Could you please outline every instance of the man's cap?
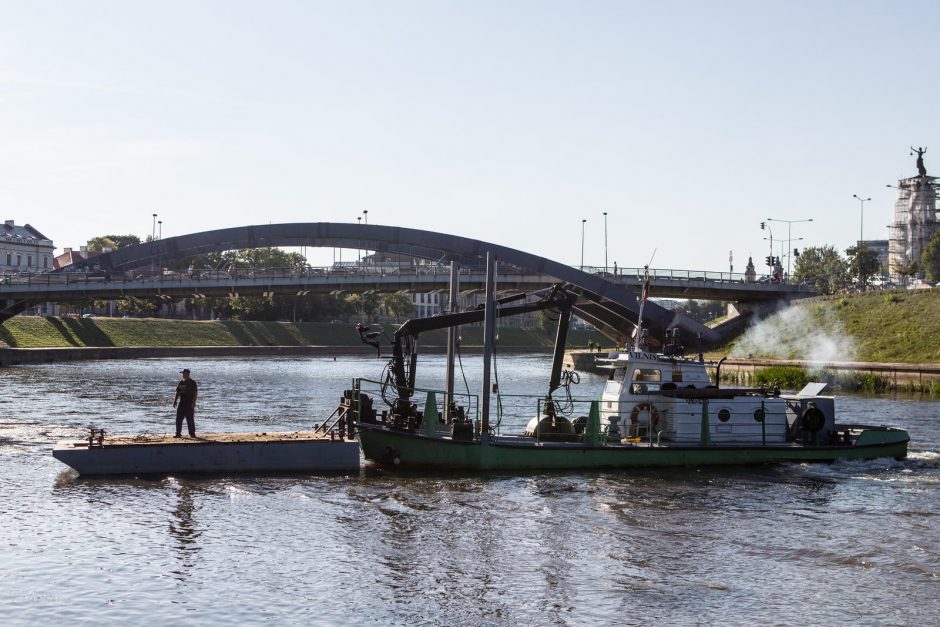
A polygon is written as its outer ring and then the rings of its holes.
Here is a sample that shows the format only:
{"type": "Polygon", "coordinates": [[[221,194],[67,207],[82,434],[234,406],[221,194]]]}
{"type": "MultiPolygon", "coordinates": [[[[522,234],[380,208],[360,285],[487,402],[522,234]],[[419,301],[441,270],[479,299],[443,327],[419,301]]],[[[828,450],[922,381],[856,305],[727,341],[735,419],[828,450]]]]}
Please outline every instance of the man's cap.
{"type": "Polygon", "coordinates": [[[182,373],[190,373],[190,370],[187,368],[185,368],[180,371],[182,373]]]}

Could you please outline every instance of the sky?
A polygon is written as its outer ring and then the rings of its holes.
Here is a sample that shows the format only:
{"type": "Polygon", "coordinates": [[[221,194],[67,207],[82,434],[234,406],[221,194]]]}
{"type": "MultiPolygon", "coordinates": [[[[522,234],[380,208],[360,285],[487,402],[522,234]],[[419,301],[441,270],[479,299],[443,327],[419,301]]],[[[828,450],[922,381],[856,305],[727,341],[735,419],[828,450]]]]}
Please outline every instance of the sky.
{"type": "MultiPolygon", "coordinates": [[[[251,224],[290,222],[356,222],[368,210],[368,222],[424,229],[490,241],[575,265],[607,265],[724,271],[742,271],[750,254],[758,265],[769,252],[761,221],[813,219],[789,225],[792,248],[831,244],[844,251],[859,238],[886,239],[898,179],[917,174],[910,146],[925,146],[928,174],[940,173],[940,85],[934,68],[940,56],[940,3],[933,1],[649,2],[451,1],[180,1],[0,1],[0,218],[31,224],[61,247],[76,247],[103,233],[152,235],[155,212],[164,237],[251,224]]],[[[778,256],[788,224],[771,222],[778,256]]],[[[310,262],[329,263],[333,251],[319,251],[310,262]]]]}

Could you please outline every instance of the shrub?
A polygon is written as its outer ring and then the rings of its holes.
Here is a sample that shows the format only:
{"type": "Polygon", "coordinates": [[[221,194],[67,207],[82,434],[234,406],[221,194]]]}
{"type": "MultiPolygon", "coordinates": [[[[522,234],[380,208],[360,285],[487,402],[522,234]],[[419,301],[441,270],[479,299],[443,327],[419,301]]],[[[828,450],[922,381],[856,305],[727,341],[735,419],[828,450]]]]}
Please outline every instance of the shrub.
{"type": "Polygon", "coordinates": [[[796,366],[773,366],[757,370],[754,374],[754,380],[755,384],[764,386],[776,383],[781,387],[791,389],[799,389],[806,385],[809,379],[807,372],[804,368],[796,366]]]}

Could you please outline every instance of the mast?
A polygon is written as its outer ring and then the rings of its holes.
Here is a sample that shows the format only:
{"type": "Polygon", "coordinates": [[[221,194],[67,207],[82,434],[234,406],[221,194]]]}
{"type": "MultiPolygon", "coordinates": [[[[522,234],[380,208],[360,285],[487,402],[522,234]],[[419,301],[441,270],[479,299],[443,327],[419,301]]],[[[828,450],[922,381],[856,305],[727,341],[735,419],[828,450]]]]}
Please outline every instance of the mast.
{"type": "MultiPolygon", "coordinates": [[[[453,395],[455,382],[454,377],[454,371],[457,336],[457,327],[448,327],[447,342],[446,380],[444,406],[445,423],[450,424],[452,420],[451,407],[454,402],[453,395]]],[[[450,268],[449,303],[448,309],[450,314],[457,313],[458,283],[458,275],[459,269],[455,261],[451,261],[450,268]]]]}
{"type": "Polygon", "coordinates": [[[641,348],[642,326],[643,314],[644,306],[649,294],[649,265],[644,266],[644,285],[642,291],[639,308],[635,339],[633,348],[634,352],[640,352],[641,348]]]}
{"type": "Polygon", "coordinates": [[[496,260],[491,252],[487,252],[484,332],[483,377],[481,403],[481,424],[480,431],[481,441],[484,442],[488,440],[490,400],[490,372],[494,341],[496,312],[495,303],[495,270],[496,260]]]}

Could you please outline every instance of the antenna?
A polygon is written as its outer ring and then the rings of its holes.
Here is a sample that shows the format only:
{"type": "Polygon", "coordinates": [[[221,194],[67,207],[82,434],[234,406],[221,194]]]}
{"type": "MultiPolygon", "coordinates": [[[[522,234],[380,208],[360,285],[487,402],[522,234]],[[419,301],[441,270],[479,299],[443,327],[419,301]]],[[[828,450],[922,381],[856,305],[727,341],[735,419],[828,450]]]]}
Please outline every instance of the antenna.
{"type": "Polygon", "coordinates": [[[651,266],[652,264],[653,259],[658,249],[659,248],[654,248],[654,250],[647,265],[647,267],[651,266]]]}

